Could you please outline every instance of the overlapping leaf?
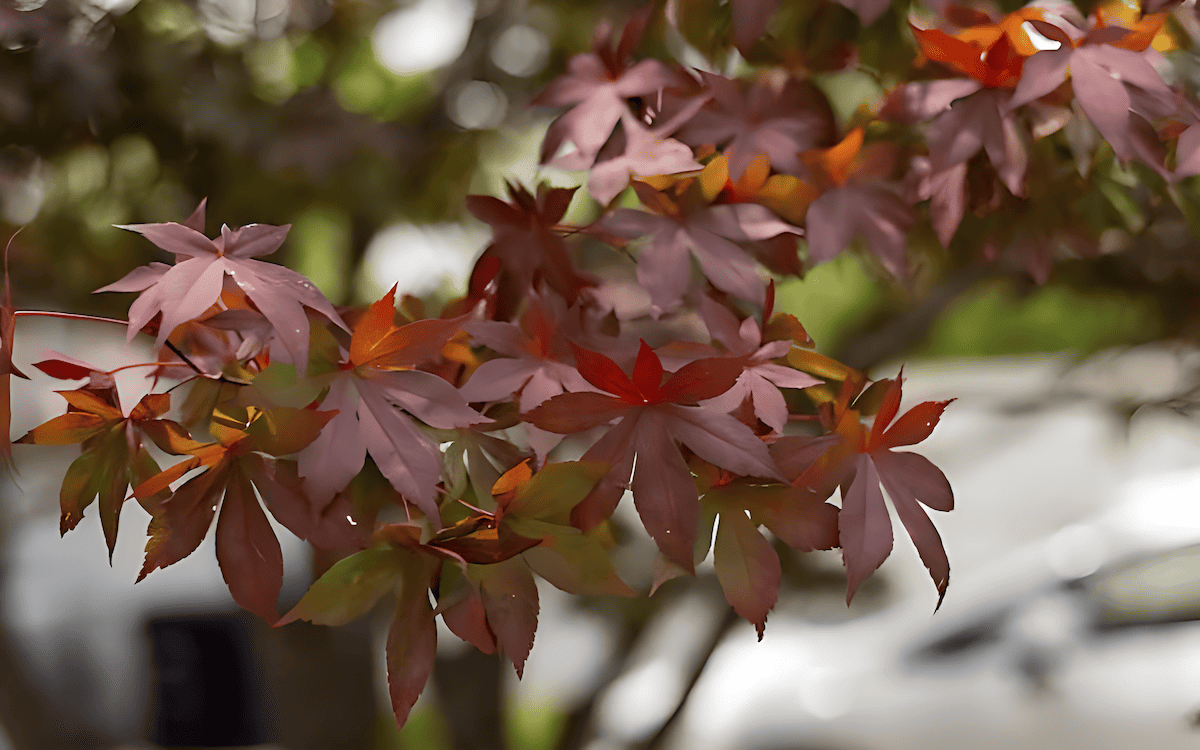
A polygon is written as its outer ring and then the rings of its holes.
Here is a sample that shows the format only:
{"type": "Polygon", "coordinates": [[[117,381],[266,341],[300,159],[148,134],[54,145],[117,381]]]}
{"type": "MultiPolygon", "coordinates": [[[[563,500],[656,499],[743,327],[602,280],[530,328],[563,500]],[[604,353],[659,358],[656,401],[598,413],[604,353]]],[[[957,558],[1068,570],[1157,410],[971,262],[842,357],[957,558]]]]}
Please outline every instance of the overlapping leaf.
{"type": "MultiPolygon", "coordinates": [[[[100,518],[111,560],[117,537],[120,514],[129,489],[138,486],[161,471],[143,444],[143,438],[148,437],[165,450],[179,452],[198,446],[181,426],[170,420],[160,419],[170,407],[170,395],[147,393],[127,416],[122,410],[115,389],[86,388],[59,392],[68,403],[68,412],[31,430],[17,442],[22,444],[59,445],[82,444],[82,454],[68,467],[60,492],[60,531],[63,535],[78,524],[87,508],[98,496],[100,518]]],[[[164,491],[140,496],[144,506],[151,512],[166,495],[164,491]]],[[[43,361],[37,366],[69,374],[43,361]]]]}
{"type": "Polygon", "coordinates": [[[436,358],[450,338],[459,331],[464,320],[421,320],[402,326],[395,326],[394,288],[357,320],[351,341],[349,354],[336,373],[327,377],[329,390],[321,407],[338,413],[298,456],[305,489],[319,508],[324,508],[362,468],[368,452],[396,490],[440,527],[435,488],[442,475],[443,456],[437,443],[419,429],[413,417],[434,428],[453,429],[490,421],[471,409],[457,390],[440,377],[414,368],[436,358]]]}
{"type": "Polygon", "coordinates": [[[880,487],[886,490],[898,515],[912,539],[937,588],[940,604],[949,582],[949,564],[940,536],[921,505],[946,512],[953,508],[953,494],[947,479],[937,467],[920,455],[891,449],[920,442],[930,435],[949,402],[924,402],[897,418],[900,403],[902,378],[898,377],[889,384],[869,433],[860,425],[858,412],[847,407],[846,388],[839,400],[836,433],[841,438],[795,480],[797,485],[813,487],[819,495],[840,484],[843,502],[838,518],[839,541],[847,571],[847,602],[851,599],[861,584],[890,554],[892,547],[891,523],[880,487]]]}
{"type": "MultiPolygon", "coordinates": [[[[172,223],[129,225],[121,227],[141,234],[159,247],[175,255],[175,266],[158,263],[136,269],[121,280],[101,288],[96,292],[141,292],[130,308],[128,334],[129,340],[157,316],[161,315],[155,346],[161,347],[171,333],[180,325],[200,317],[220,298],[228,276],[273,326],[286,351],[286,357],[302,371],[308,365],[309,323],[305,308],[315,310],[337,326],[346,326],[325,296],[303,276],[285,267],[253,259],[272,253],[281,246],[290,227],[253,224],[233,230],[223,225],[221,235],[213,241],[191,226],[172,223]]],[[[203,226],[203,207],[203,203],[193,218],[192,223],[203,226]]]]}
{"type": "Polygon", "coordinates": [[[749,429],[731,416],[713,413],[693,404],[722,394],[735,384],[746,364],[743,358],[712,358],[693,361],[665,379],[661,361],[643,341],[631,378],[604,355],[577,348],[575,353],[580,373],[603,393],[566,393],[551,399],[527,415],[530,422],[550,432],[573,433],[617,421],[584,455],[582,460],[607,462],[612,468],[603,480],[572,512],[572,522],[581,529],[589,530],[610,516],[626,487],[631,488],[636,506],[646,528],[666,557],[690,572],[693,568],[692,551],[698,520],[698,494],[676,443],[681,443],[706,460],[744,476],[781,477],[762,442],[749,429]]]}
{"type": "Polygon", "coordinates": [[[283,456],[297,452],[309,444],[335,413],[281,407],[269,412],[250,410],[231,413],[213,422],[211,429],[217,442],[187,446],[184,451],[190,458],[140,483],[133,493],[140,500],[154,496],[196,468],[204,470],[181,485],[153,511],[145,560],[139,580],[154,570],[171,565],[192,553],[204,538],[220,506],[216,535],[216,554],[225,580],[236,602],[271,623],[278,619],[276,601],[283,584],[282,551],[255,492],[256,488],[271,515],[304,540],[316,523],[316,513],[303,493],[293,464],[260,455],[283,456]]]}

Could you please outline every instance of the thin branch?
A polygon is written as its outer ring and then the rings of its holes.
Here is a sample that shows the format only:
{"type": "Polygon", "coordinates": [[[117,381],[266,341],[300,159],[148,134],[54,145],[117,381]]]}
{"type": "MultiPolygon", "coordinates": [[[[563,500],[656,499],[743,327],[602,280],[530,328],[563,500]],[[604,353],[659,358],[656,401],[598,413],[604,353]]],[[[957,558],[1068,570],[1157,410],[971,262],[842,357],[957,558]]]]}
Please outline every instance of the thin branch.
{"type": "Polygon", "coordinates": [[[98,316],[51,311],[31,310],[18,310],[13,313],[14,317],[23,317],[30,316],[47,317],[70,320],[109,323],[124,326],[128,326],[128,321],[98,316]]]}
{"type": "Polygon", "coordinates": [[[168,340],[163,342],[168,349],[178,357],[191,369],[201,377],[223,383],[245,386],[250,384],[249,381],[236,380],[229,378],[222,374],[218,375],[214,375],[203,371],[188,358],[181,350],[168,340]]]}
{"type": "Polygon", "coordinates": [[[738,615],[722,600],[719,604],[724,607],[724,614],[719,624],[712,631],[701,658],[696,661],[687,677],[685,689],[671,714],[655,734],[645,742],[635,746],[640,750],[660,750],[665,747],[670,734],[680,720],[688,701],[717,648],[739,621],[738,615]]]}

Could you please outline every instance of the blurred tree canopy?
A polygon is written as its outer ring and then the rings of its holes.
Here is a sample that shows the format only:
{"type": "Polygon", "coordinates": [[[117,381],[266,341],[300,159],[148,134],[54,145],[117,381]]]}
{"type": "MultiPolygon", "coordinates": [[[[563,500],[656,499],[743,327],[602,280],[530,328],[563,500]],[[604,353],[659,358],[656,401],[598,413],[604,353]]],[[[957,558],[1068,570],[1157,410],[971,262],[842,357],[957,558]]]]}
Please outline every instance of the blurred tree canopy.
{"type": "MultiPolygon", "coordinates": [[[[622,12],[610,3],[465,2],[469,33],[461,54],[441,67],[399,74],[383,66],[377,53],[380,21],[413,8],[374,0],[350,2],[175,1],[48,3],[4,3],[0,15],[0,216],[10,229],[27,224],[11,260],[18,305],[116,312],[121,301],[90,296],[91,290],[150,258],[143,242],[111,225],[181,219],[206,195],[212,211],[232,225],[254,221],[296,225],[282,260],[311,276],[336,301],[344,301],[368,240],[383,226],[403,220],[419,223],[462,218],[464,198],[482,156],[496,149],[487,131],[505,120],[522,128],[534,125],[524,105],[564,63],[565,56],[583,47],[600,12],[622,12]],[[478,113],[481,82],[494,111],[478,113]]],[[[422,33],[432,38],[447,32],[429,27],[422,33]]]]}

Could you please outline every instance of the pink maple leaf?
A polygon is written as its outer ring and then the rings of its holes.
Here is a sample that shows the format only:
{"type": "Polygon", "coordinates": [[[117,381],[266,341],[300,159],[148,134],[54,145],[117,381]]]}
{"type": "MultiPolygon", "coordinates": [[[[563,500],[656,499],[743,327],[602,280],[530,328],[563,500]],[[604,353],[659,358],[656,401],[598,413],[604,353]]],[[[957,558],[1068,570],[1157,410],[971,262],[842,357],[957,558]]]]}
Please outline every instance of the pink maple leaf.
{"type": "Polygon", "coordinates": [[[872,252],[891,273],[901,277],[906,271],[907,228],[913,221],[912,210],[883,178],[891,171],[894,154],[885,144],[876,144],[866,149],[862,148],[864,134],[861,127],[853,129],[837,146],[802,153],[813,182],[825,189],[807,208],[805,234],[811,259],[819,263],[828,261],[844,250],[857,235],[864,235],[872,252]]]}
{"type": "Polygon", "coordinates": [[[789,77],[782,80],[763,76],[749,85],[714,73],[700,72],[701,82],[712,100],[680,128],[677,137],[692,146],[710,144],[723,147],[729,162],[729,176],[736,181],[759,154],[766,154],[772,166],[782,172],[795,174],[800,166],[797,153],[828,142],[834,135],[833,117],[827,101],[811,84],[789,77]]]}
{"type": "Polygon", "coordinates": [[[1012,108],[1033,101],[1053,91],[1070,76],[1075,96],[1083,110],[1120,159],[1128,159],[1135,155],[1136,136],[1130,114],[1134,113],[1148,119],[1173,115],[1177,108],[1174,94],[1141,52],[1116,46],[1135,32],[1112,26],[1099,26],[1085,33],[1069,24],[1067,28],[1034,19],[1030,23],[1044,36],[1060,44],[1058,49],[1040,51],[1026,61],[1024,72],[1009,104],[1012,108]]]}
{"type": "MultiPolygon", "coordinates": [[[[561,301],[548,295],[532,296],[520,325],[494,321],[479,321],[467,324],[465,328],[474,341],[503,356],[483,362],[459,391],[466,401],[474,403],[504,400],[519,393],[519,410],[524,414],[560,393],[594,390],[575,368],[573,355],[567,339],[558,328],[568,313],[561,301]]],[[[530,445],[543,463],[549,451],[562,440],[563,436],[543,431],[530,424],[530,445]]]]}
{"type": "Polygon", "coordinates": [[[201,317],[221,297],[226,278],[230,279],[272,325],[290,360],[301,372],[308,366],[309,324],[305,308],[314,310],[342,328],[347,326],[323,294],[303,276],[283,266],[259,261],[255,257],[272,253],[281,246],[290,227],[252,224],[235,230],[223,225],[220,237],[211,240],[194,227],[203,225],[205,205],[203,201],[188,222],[129,225],[120,227],[139,233],[161,248],[176,255],[175,266],[158,263],[136,269],[119,281],[101,288],[97,292],[142,292],[130,307],[128,333],[129,340],[156,316],[162,315],[155,347],[161,347],[176,326],[201,317]]]}
{"type": "MultiPolygon", "coordinates": [[[[806,388],[823,382],[807,374],[786,366],[775,364],[772,360],[786,356],[792,345],[792,340],[762,341],[763,335],[757,320],[752,317],[739,321],[731,310],[705,295],[700,301],[699,311],[711,337],[725,348],[724,356],[746,357],[746,367],[732,387],[722,395],[701,402],[701,406],[722,413],[731,413],[749,399],[756,417],[778,434],[782,434],[787,421],[788,408],[779,388],[806,388]]],[[[722,352],[711,346],[694,345],[687,347],[686,362],[704,357],[723,356],[722,352]]],[[[768,306],[764,313],[769,318],[771,311],[768,306]]],[[[673,347],[664,348],[670,353],[673,347]]]]}
{"type": "MultiPolygon", "coordinates": [[[[695,256],[704,274],[715,287],[744,300],[762,302],[766,286],[749,254],[735,243],[766,239],[785,233],[800,234],[801,230],[781,220],[767,208],[756,204],[737,204],[715,205],[687,215],[670,209],[673,204],[661,201],[656,204],[668,211],[667,216],[630,209],[618,209],[598,222],[599,227],[627,240],[650,235],[651,241],[638,255],[638,282],[651,293],[654,314],[666,314],[679,303],[691,284],[690,255],[695,256]]],[[[639,189],[654,192],[649,186],[638,185],[639,189]]]]}
{"type": "Polygon", "coordinates": [[[611,45],[611,30],[605,26],[598,28],[593,41],[594,53],[575,55],[568,63],[568,73],[554,80],[532,103],[544,105],[574,105],[570,110],[552,123],[543,142],[541,160],[569,169],[585,169],[590,167],[624,113],[628,112],[627,99],[652,94],[672,85],[676,80],[675,74],[661,62],[649,58],[629,66],[629,58],[640,39],[650,18],[651,6],[647,6],[627,23],[616,47],[611,45]],[[567,141],[574,144],[576,151],[561,158],[554,157],[567,141]]]}
{"type": "Polygon", "coordinates": [[[588,179],[588,190],[596,200],[604,204],[610,203],[628,186],[631,178],[698,171],[703,167],[695,159],[691,148],[679,141],[667,136],[690,117],[704,102],[703,98],[694,100],[692,107],[675,115],[663,124],[648,128],[640,123],[627,111],[621,114],[621,130],[600,153],[588,179]]]}
{"type": "Polygon", "coordinates": [[[947,248],[964,215],[967,201],[966,181],[967,177],[967,162],[961,162],[941,171],[934,171],[928,157],[914,157],[908,177],[914,195],[911,202],[930,200],[930,210],[931,222],[942,246],[947,248]]]}

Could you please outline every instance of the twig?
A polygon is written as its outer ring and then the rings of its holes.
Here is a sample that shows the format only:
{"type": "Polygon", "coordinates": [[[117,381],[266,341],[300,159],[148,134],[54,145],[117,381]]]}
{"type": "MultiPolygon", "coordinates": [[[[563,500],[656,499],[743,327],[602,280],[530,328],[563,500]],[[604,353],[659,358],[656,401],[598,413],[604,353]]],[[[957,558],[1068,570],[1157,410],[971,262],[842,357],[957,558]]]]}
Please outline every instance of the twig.
{"type": "Polygon", "coordinates": [[[693,666],[689,674],[684,691],[671,714],[655,734],[643,743],[636,746],[639,750],[661,750],[681,717],[684,709],[698,682],[716,650],[727,635],[739,621],[738,615],[723,600],[719,603],[724,607],[724,614],[719,624],[711,633],[703,655],[693,666]]]}

